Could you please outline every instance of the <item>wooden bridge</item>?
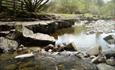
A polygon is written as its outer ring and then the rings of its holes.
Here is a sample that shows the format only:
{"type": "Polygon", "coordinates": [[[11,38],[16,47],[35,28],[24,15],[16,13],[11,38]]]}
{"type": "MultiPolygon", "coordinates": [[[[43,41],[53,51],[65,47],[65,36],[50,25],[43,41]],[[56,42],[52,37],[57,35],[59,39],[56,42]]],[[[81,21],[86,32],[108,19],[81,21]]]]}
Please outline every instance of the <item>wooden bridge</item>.
{"type": "Polygon", "coordinates": [[[0,0],[0,11],[1,11],[3,7],[4,7],[10,10],[17,11],[23,11],[24,9],[24,5],[23,1],[19,0],[0,0]]]}

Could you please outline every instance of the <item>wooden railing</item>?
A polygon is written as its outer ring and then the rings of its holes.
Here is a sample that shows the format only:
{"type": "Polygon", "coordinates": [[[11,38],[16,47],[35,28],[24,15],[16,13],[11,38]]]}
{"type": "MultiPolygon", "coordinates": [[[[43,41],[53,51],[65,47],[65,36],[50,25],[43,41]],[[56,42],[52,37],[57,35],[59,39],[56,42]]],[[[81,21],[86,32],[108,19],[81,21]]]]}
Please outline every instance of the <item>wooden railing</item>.
{"type": "Polygon", "coordinates": [[[23,2],[16,0],[0,0],[0,11],[2,7],[6,7],[11,10],[16,11],[21,11],[25,10],[24,6],[25,6],[23,2]]]}

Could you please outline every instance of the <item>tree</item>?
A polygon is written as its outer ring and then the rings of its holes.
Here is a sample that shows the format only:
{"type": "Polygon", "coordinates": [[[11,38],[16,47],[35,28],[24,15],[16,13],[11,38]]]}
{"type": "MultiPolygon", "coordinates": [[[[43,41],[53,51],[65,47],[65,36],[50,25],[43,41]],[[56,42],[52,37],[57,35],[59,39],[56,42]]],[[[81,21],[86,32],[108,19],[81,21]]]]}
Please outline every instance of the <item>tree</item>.
{"type": "Polygon", "coordinates": [[[40,11],[43,7],[43,6],[49,2],[49,0],[24,0],[26,10],[29,12],[35,12],[40,11]]]}
{"type": "Polygon", "coordinates": [[[86,2],[88,1],[84,0],[52,0],[50,4],[53,4],[51,5],[50,6],[48,10],[51,11],[55,12],[58,13],[56,12],[61,13],[74,13],[79,12],[86,11],[86,2]]]}

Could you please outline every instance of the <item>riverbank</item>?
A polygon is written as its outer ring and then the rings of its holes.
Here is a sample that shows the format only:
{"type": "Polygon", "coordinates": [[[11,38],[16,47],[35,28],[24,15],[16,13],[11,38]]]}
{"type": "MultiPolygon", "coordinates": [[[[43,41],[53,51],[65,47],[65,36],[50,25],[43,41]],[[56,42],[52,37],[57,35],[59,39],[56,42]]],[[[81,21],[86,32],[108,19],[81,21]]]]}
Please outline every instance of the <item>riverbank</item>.
{"type": "MultiPolygon", "coordinates": [[[[1,24],[1,46],[3,49],[0,50],[6,49],[5,52],[9,52],[8,53],[0,55],[0,60],[1,66],[0,64],[0,69],[5,70],[13,70],[17,69],[20,70],[27,69],[34,70],[32,69],[39,70],[39,69],[46,70],[59,70],[57,69],[68,70],[74,69],[81,70],[103,70],[103,68],[105,68],[104,70],[109,69],[114,70],[114,50],[111,54],[111,52],[106,54],[109,55],[109,57],[107,56],[100,50],[104,49],[99,46],[98,44],[96,48],[93,44],[92,47],[95,47],[91,49],[96,51],[90,51],[86,53],[79,51],[79,47],[83,47],[81,46],[79,46],[79,41],[76,42],[76,45],[71,42],[75,41],[70,39],[79,39],[77,38],[69,35],[65,35],[64,38],[59,36],[66,34],[79,34],[77,35],[86,34],[82,36],[81,39],[87,40],[87,42],[93,43],[93,41],[90,41],[85,38],[87,37],[91,38],[89,36],[98,32],[102,34],[104,33],[108,34],[109,33],[114,33],[114,28],[113,24],[115,24],[114,22],[107,21],[110,23],[104,23],[99,20],[97,21],[92,21],[96,23],[88,23],[88,24],[83,21],[78,21],[76,22],[69,20],[57,20],[59,21],[37,22],[18,22],[17,25],[13,25],[17,22],[11,24],[4,22],[8,25],[1,24]],[[83,28],[79,28],[80,22],[83,24],[83,28]],[[57,35],[54,33],[58,33],[56,38],[52,36],[52,32],[54,36],[55,35],[57,35]],[[106,30],[104,30],[108,27],[106,26],[110,27],[106,30]],[[60,43],[57,41],[61,39],[60,43]],[[89,32],[93,30],[95,31],[93,32],[89,32]],[[78,48],[74,47],[77,45],[78,48]],[[76,26],[77,24],[77,28],[76,26]]],[[[105,41],[107,41],[111,39],[111,36],[110,38],[105,41]]],[[[112,37],[113,42],[114,41],[114,37],[112,37]]],[[[85,42],[80,43],[83,45],[84,43],[85,42]]],[[[104,20],[102,20],[105,22],[108,22],[104,20]]],[[[87,48],[87,45],[83,46],[85,47],[86,46],[87,48]]]]}

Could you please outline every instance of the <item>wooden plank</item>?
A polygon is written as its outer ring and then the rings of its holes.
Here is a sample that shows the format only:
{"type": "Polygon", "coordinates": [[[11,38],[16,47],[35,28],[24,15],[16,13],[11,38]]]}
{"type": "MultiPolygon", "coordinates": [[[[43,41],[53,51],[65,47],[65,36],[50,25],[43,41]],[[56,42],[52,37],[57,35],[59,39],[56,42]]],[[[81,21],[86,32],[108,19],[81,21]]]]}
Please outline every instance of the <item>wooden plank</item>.
{"type": "MultiPolygon", "coordinates": [[[[6,7],[12,9],[12,10],[20,10],[21,11],[21,10],[26,10],[26,8],[24,8],[25,4],[22,5],[22,2],[15,0],[13,1],[13,0],[5,0],[2,2],[2,6],[8,7],[6,7]],[[14,4],[14,3],[16,3],[14,4]],[[15,1],[15,2],[14,2],[15,1]],[[15,8],[14,8],[15,7],[15,8]]],[[[0,0],[1,1],[1,0],[0,0]]]]}

